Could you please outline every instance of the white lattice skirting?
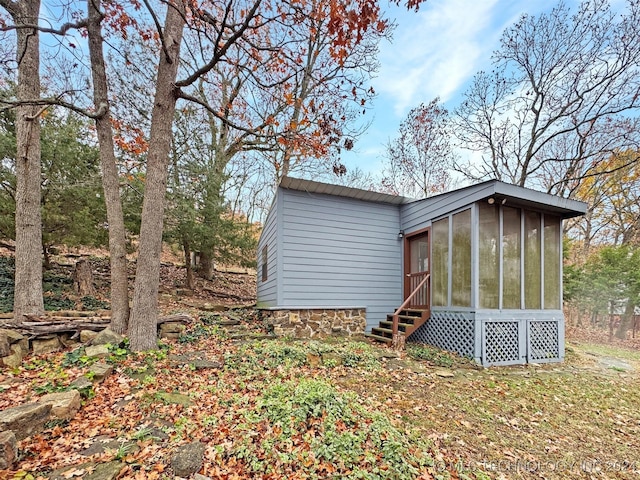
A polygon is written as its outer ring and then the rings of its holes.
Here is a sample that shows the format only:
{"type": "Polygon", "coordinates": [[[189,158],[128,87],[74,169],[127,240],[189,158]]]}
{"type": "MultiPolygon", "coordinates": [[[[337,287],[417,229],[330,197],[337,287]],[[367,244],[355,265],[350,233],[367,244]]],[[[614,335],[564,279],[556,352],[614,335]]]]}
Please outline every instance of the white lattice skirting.
{"type": "Polygon", "coordinates": [[[457,312],[437,311],[432,313],[430,319],[410,336],[410,341],[428,344],[474,359],[485,366],[519,364],[531,362],[540,363],[562,361],[564,349],[563,319],[540,319],[512,318],[476,319],[474,312],[457,312]]]}
{"type": "Polygon", "coordinates": [[[456,312],[439,312],[432,312],[430,318],[410,336],[410,340],[419,343],[429,344],[445,350],[451,351],[465,357],[471,358],[475,358],[475,343],[476,339],[475,328],[475,320],[473,314],[456,312]]]}

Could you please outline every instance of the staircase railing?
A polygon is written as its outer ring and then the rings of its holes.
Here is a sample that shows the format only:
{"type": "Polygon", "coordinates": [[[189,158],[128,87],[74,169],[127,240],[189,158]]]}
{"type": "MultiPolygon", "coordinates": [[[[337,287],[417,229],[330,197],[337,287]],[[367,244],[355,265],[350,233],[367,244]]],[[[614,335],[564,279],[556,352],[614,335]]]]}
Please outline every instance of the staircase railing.
{"type": "Polygon", "coordinates": [[[401,311],[407,308],[415,297],[421,292],[423,288],[430,278],[430,273],[427,273],[420,283],[415,287],[411,293],[405,300],[399,308],[395,311],[393,315],[392,334],[392,343],[394,347],[398,347],[399,341],[398,332],[399,316],[401,311]]]}

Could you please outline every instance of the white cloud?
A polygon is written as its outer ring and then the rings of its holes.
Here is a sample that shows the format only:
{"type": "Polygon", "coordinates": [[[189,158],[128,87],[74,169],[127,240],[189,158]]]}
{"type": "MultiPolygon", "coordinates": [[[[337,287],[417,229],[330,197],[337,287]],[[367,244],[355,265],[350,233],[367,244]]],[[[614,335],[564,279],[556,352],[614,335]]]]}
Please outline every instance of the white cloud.
{"type": "Polygon", "coordinates": [[[424,101],[429,101],[437,95],[444,101],[448,101],[477,70],[480,61],[485,61],[490,54],[498,34],[492,27],[494,12],[498,0],[481,1],[473,0],[432,0],[424,4],[420,12],[401,12],[393,43],[383,45],[381,49],[381,72],[375,83],[380,94],[391,98],[395,115],[401,116],[410,108],[424,101]]]}

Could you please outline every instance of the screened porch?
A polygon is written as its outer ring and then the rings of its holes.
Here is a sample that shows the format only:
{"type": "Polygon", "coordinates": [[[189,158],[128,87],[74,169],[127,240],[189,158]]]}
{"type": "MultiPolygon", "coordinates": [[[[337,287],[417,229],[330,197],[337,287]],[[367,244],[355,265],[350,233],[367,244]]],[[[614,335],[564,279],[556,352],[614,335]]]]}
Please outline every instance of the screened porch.
{"type": "Polygon", "coordinates": [[[534,209],[529,205],[517,203],[517,199],[492,196],[435,219],[431,224],[431,315],[428,321],[412,334],[410,340],[431,344],[472,358],[484,365],[561,361],[564,356],[564,323],[561,308],[562,266],[562,214],[534,209]]]}

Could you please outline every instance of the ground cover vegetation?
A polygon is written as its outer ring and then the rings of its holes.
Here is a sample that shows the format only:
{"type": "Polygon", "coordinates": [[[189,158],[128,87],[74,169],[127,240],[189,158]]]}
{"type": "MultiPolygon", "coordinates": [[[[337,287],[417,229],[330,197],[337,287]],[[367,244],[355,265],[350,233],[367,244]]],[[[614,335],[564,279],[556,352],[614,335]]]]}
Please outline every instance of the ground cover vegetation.
{"type": "MultiPolygon", "coordinates": [[[[63,478],[81,478],[101,464],[117,460],[120,478],[172,478],[172,458],[181,446],[195,442],[203,444],[201,473],[212,478],[325,478],[335,476],[343,478],[579,478],[634,478],[640,468],[637,458],[640,418],[637,411],[640,356],[636,350],[570,343],[567,361],[562,365],[508,367],[480,369],[466,360],[431,349],[425,360],[414,360],[418,346],[410,346],[406,357],[360,340],[332,339],[317,341],[269,338],[250,311],[237,311],[243,322],[230,328],[224,326],[225,313],[205,314],[176,340],[163,341],[155,352],[134,353],[125,345],[111,347],[107,361],[116,369],[106,380],[83,391],[83,407],[72,420],[51,422],[44,431],[21,441],[18,469],[5,473],[11,478],[42,478],[55,472],[63,478]],[[95,451],[91,446],[109,441],[109,447],[95,451]],[[608,365],[610,358],[624,360],[623,364],[608,365]]],[[[86,374],[96,360],[86,357],[83,348],[34,357],[3,375],[0,409],[71,388],[75,378],[86,374]]]]}

